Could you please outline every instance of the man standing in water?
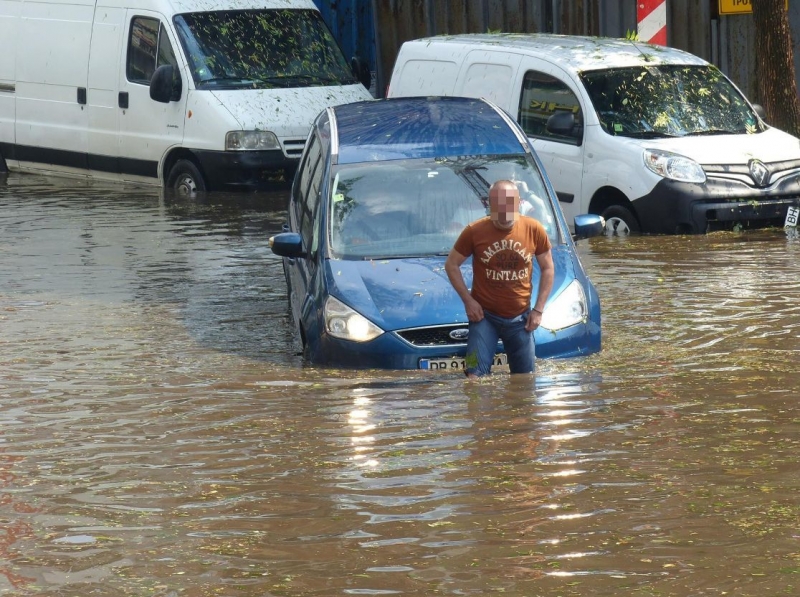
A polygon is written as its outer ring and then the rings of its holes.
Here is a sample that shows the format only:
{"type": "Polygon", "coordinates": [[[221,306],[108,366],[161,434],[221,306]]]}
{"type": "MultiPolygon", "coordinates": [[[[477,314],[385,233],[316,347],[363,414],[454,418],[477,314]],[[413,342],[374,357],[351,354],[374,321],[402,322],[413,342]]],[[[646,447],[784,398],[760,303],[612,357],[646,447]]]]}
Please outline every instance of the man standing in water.
{"type": "Polygon", "coordinates": [[[445,270],[452,285],[464,303],[469,325],[465,373],[470,379],[490,374],[498,339],[503,341],[511,373],[531,373],[534,369],[535,358],[533,332],[540,325],[544,306],[553,286],[554,272],[550,241],[545,229],[537,220],[519,214],[520,196],[516,184],[508,180],[498,180],[489,189],[490,215],[467,225],[456,241],[446,260],[445,270]],[[473,259],[473,287],[471,291],[466,286],[460,268],[461,264],[471,255],[473,259]],[[531,309],[533,260],[535,256],[541,272],[536,301],[531,309]]]}

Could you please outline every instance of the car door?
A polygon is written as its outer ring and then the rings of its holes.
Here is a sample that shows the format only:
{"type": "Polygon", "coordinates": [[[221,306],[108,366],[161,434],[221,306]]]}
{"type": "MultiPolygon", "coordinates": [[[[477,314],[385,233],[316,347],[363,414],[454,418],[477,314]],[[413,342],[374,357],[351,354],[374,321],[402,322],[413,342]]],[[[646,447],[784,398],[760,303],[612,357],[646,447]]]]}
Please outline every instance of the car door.
{"type": "Polygon", "coordinates": [[[16,157],[19,161],[86,170],[88,116],[86,111],[88,66],[94,4],[92,0],[77,0],[73,3],[21,2],[15,69],[17,78],[15,87],[16,107],[15,137],[16,141],[16,157]]]}
{"type": "Polygon", "coordinates": [[[165,18],[156,12],[128,10],[125,59],[123,63],[118,96],[119,124],[119,153],[120,169],[123,174],[156,178],[162,158],[170,148],[181,144],[183,139],[187,78],[181,76],[181,100],[161,103],[150,98],[149,89],[150,79],[158,66],[170,64],[176,67],[176,72],[182,72],[176,57],[177,40],[173,39],[171,32],[164,24],[165,18]]]}
{"type": "Polygon", "coordinates": [[[309,144],[298,170],[298,178],[293,187],[293,193],[289,210],[289,230],[300,234],[307,258],[285,258],[284,263],[286,270],[293,316],[297,325],[309,326],[308,314],[314,311],[314,303],[321,301],[323,297],[314,297],[311,282],[318,266],[317,262],[320,246],[320,227],[318,223],[321,181],[325,167],[321,144],[317,135],[311,134],[309,144]]]}
{"type": "Polygon", "coordinates": [[[562,77],[557,76],[559,71],[527,59],[522,62],[517,87],[519,91],[519,101],[517,119],[531,141],[557,194],[562,209],[571,227],[575,216],[587,211],[589,205],[581,205],[584,157],[583,134],[583,111],[578,95],[562,77]],[[581,131],[580,138],[552,134],[546,128],[547,119],[558,111],[570,111],[575,117],[577,130],[581,131]]]}
{"type": "Polygon", "coordinates": [[[119,66],[122,53],[123,31],[125,27],[126,11],[122,8],[104,7],[96,12],[92,30],[88,80],[88,99],[87,106],[89,127],[88,136],[88,166],[90,170],[114,173],[119,173],[119,144],[118,140],[119,124],[118,92],[120,71],[119,66]]]}

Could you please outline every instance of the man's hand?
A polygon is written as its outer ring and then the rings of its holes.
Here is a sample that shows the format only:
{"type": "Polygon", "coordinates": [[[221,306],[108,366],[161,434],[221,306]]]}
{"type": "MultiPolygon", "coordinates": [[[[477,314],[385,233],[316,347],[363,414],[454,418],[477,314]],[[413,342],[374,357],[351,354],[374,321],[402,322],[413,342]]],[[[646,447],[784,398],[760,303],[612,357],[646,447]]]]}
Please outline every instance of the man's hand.
{"type": "Polygon", "coordinates": [[[532,309],[528,314],[525,329],[526,331],[531,332],[538,328],[541,324],[542,314],[537,311],[532,309]]]}
{"type": "Polygon", "coordinates": [[[479,303],[474,299],[470,296],[464,300],[465,309],[469,322],[477,322],[481,321],[484,317],[483,309],[479,303]]]}

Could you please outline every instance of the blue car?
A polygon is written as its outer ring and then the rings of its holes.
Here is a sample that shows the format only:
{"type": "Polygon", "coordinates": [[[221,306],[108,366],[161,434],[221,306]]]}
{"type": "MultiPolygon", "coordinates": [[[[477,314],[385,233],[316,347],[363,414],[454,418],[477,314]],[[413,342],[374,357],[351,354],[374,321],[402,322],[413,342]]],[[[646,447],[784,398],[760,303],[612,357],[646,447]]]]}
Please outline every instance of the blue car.
{"type": "MultiPolygon", "coordinates": [[[[291,309],[308,362],[341,367],[404,369],[463,369],[468,323],[463,303],[450,284],[444,269],[445,259],[466,224],[487,214],[489,185],[497,179],[512,179],[521,191],[520,211],[541,221],[549,232],[556,279],[535,337],[536,357],[569,357],[597,352],[601,346],[600,305],[597,292],[585,273],[575,251],[574,240],[602,233],[603,224],[600,216],[578,215],[572,236],[543,169],[524,132],[505,112],[486,100],[444,97],[440,98],[406,98],[361,102],[329,108],[318,116],[309,135],[292,188],[285,231],[269,239],[273,253],[282,256],[291,309]]],[[[472,269],[470,259],[461,267],[466,283],[471,285],[472,269]]],[[[505,362],[502,344],[498,344],[496,364],[505,362]]],[[[539,266],[534,265],[534,288],[538,286],[539,266]]]]}

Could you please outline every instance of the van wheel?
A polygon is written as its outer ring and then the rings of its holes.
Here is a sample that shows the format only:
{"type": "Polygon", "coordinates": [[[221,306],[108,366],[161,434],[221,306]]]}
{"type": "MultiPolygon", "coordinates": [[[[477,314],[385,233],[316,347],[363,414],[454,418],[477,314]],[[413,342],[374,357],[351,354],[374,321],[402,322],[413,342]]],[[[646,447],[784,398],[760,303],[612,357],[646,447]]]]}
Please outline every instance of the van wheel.
{"type": "Polygon", "coordinates": [[[180,196],[194,196],[200,192],[204,192],[207,190],[205,181],[202,174],[194,163],[188,160],[181,160],[177,161],[171,170],[167,182],[167,188],[173,191],[180,196]]]}
{"type": "Polygon", "coordinates": [[[631,234],[639,233],[641,229],[637,219],[628,209],[620,205],[612,205],[604,210],[601,215],[605,221],[605,234],[609,236],[627,236],[631,234]]]}

